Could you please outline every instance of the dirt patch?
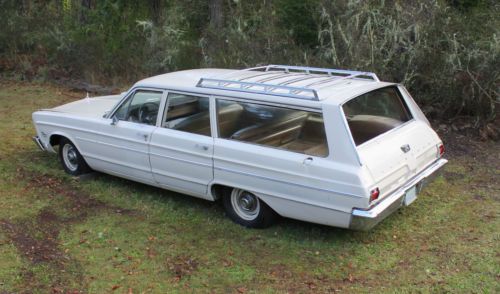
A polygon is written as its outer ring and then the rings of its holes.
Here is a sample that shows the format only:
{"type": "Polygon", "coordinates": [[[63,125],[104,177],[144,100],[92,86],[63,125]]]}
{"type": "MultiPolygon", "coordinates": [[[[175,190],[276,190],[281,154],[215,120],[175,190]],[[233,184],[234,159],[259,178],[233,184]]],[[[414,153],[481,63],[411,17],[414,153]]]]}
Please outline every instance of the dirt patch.
{"type": "Polygon", "coordinates": [[[173,258],[167,259],[167,263],[169,270],[175,275],[174,280],[178,281],[182,279],[182,278],[186,276],[190,276],[194,271],[196,271],[199,265],[198,261],[196,259],[186,256],[179,255],[173,258]]]}
{"type": "Polygon", "coordinates": [[[69,222],[78,222],[84,220],[90,212],[100,211],[104,210],[108,212],[130,215],[135,215],[137,211],[125,209],[107,204],[90,196],[89,194],[82,191],[74,184],[48,175],[35,173],[20,169],[18,172],[18,178],[28,181],[27,188],[29,190],[38,189],[45,189],[49,197],[58,196],[62,196],[69,200],[67,209],[71,212],[71,217],[58,218],[58,221],[69,222]]]}
{"type": "Polygon", "coordinates": [[[60,231],[72,224],[84,221],[90,214],[104,211],[114,213],[132,215],[138,212],[109,205],[92,197],[78,188],[75,184],[44,174],[40,174],[20,168],[18,171],[17,180],[28,181],[25,190],[36,191],[38,195],[43,195],[50,198],[59,197],[65,197],[64,205],[58,206],[57,214],[49,207],[41,210],[35,218],[21,220],[14,222],[7,220],[0,220],[0,227],[6,234],[21,255],[32,264],[46,264],[54,277],[50,285],[34,280],[34,276],[28,268],[22,274],[25,284],[54,293],[80,293],[80,290],[67,288],[70,282],[79,284],[80,289],[86,288],[80,266],[71,256],[61,249],[58,239],[60,231]],[[71,264],[71,271],[64,270],[71,264]],[[66,273],[64,275],[58,274],[62,272],[66,273]]]}
{"type": "Polygon", "coordinates": [[[42,236],[38,238],[33,237],[31,233],[31,228],[24,224],[17,224],[4,220],[0,221],[0,226],[8,235],[10,239],[23,256],[32,263],[36,264],[42,262],[49,262],[55,265],[59,265],[64,255],[58,248],[58,244],[53,233],[59,233],[55,230],[50,230],[48,233],[41,230],[42,236]]]}

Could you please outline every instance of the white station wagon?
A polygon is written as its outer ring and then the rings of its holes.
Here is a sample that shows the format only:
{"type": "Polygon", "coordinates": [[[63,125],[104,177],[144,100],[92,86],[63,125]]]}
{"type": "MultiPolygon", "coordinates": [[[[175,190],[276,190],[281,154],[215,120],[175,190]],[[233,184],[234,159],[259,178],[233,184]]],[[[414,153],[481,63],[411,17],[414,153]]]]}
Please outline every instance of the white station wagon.
{"type": "Polygon", "coordinates": [[[241,70],[215,69],[199,69],[174,72],[141,80],[123,95],[87,98],[50,109],[41,110],[32,114],[37,134],[34,140],[42,150],[58,152],[64,170],[73,176],[94,170],[213,201],[221,199],[228,216],[235,222],[248,227],[267,227],[279,216],[325,225],[362,230],[370,229],[398,208],[412,203],[423,186],[448,160],[443,159],[444,146],[411,96],[402,85],[380,81],[374,73],[309,67],[271,65],[241,70]]]}

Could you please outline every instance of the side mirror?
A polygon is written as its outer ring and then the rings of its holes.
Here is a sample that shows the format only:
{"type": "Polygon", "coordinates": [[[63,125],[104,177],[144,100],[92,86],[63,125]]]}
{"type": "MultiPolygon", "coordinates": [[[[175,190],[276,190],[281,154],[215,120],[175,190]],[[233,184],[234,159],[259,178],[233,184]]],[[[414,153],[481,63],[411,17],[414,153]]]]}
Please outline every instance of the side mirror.
{"type": "Polygon", "coordinates": [[[112,119],[111,125],[116,125],[119,121],[119,119],[115,116],[113,116],[112,119]]]}
{"type": "Polygon", "coordinates": [[[103,115],[102,117],[105,118],[107,118],[108,114],[109,116],[110,111],[106,111],[103,115]]]}

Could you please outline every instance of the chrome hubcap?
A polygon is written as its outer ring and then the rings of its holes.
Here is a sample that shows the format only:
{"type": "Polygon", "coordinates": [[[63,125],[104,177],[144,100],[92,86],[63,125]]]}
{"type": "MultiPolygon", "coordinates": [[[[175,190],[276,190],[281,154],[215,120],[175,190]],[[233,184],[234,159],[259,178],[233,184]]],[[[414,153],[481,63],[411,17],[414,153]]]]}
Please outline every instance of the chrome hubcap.
{"type": "Polygon", "coordinates": [[[256,203],[257,203],[255,198],[252,194],[245,192],[240,196],[239,203],[239,205],[243,210],[248,211],[254,211],[256,207],[256,203]]]}
{"type": "Polygon", "coordinates": [[[78,156],[76,150],[73,146],[69,144],[65,144],[63,147],[62,153],[64,162],[66,166],[69,170],[73,171],[77,170],[78,166],[78,156]]]}
{"type": "Polygon", "coordinates": [[[258,215],[260,211],[260,203],[258,198],[253,194],[249,192],[243,190],[237,189],[233,189],[231,196],[231,203],[233,208],[237,215],[243,219],[248,220],[254,220],[258,215]]]}

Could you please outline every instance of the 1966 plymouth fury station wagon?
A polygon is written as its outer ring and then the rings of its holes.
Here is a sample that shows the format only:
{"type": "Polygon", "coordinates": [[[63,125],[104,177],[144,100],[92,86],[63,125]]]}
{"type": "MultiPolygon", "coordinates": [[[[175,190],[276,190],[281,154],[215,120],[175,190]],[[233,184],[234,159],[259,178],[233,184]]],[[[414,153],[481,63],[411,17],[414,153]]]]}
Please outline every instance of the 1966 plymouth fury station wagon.
{"type": "Polygon", "coordinates": [[[375,73],[307,67],[270,65],[242,70],[200,69],[175,72],[144,79],[122,95],[87,98],[50,109],[41,110],[32,114],[37,134],[34,140],[42,150],[57,151],[65,171],[74,175],[94,170],[214,201],[220,198],[228,215],[235,222],[248,227],[267,227],[279,216],[338,227],[362,230],[370,229],[398,208],[412,203],[423,186],[448,161],[442,158],[445,147],[403,85],[379,81],[375,73]]]}

